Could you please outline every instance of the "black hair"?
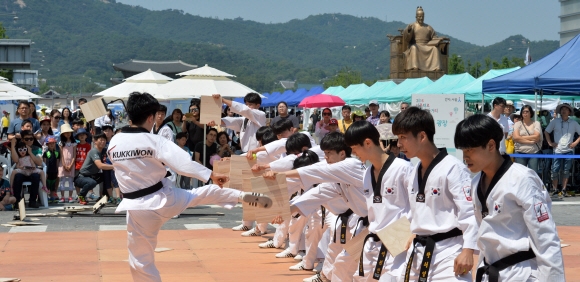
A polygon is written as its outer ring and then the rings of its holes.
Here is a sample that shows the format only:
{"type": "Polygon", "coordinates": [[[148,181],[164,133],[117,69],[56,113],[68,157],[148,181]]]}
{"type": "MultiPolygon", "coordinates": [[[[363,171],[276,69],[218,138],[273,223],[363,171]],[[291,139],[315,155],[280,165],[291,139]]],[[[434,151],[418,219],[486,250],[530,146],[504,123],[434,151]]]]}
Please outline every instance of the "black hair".
{"type": "Polygon", "coordinates": [[[388,148],[397,147],[398,143],[398,139],[392,139],[388,141],[390,142],[389,143],[388,148]]]}
{"type": "Polygon", "coordinates": [[[310,139],[306,134],[300,133],[295,133],[288,137],[285,147],[286,147],[286,152],[289,154],[297,154],[302,151],[304,147],[311,148],[312,144],[310,139]]]}
{"type": "Polygon", "coordinates": [[[520,110],[520,116],[521,114],[523,119],[523,113],[524,109],[528,109],[530,113],[530,118],[534,118],[534,113],[535,115],[533,108],[529,105],[524,105],[520,110]]]}
{"type": "Polygon", "coordinates": [[[276,105],[276,109],[280,104],[284,104],[286,107],[287,109],[288,107],[288,106],[286,102],[285,101],[281,101],[277,103],[279,104],[276,105]]]}
{"type": "Polygon", "coordinates": [[[322,114],[324,114],[325,111],[331,112],[330,113],[332,117],[332,110],[329,108],[325,108],[322,110],[322,114]]]}
{"type": "Polygon", "coordinates": [[[36,107],[35,103],[31,101],[32,102],[28,102],[29,106],[29,110],[31,111],[30,114],[32,117],[38,120],[39,119],[36,109],[36,107]]]}
{"type": "Polygon", "coordinates": [[[275,141],[279,139],[277,137],[272,131],[267,131],[262,137],[261,142],[262,146],[263,146],[270,143],[275,141]]]}
{"type": "Polygon", "coordinates": [[[122,128],[120,127],[116,129],[114,133],[115,134],[120,133],[118,132],[122,132],[122,128]]]}
{"type": "Polygon", "coordinates": [[[21,108],[19,107],[23,104],[26,105],[30,110],[30,106],[28,102],[29,101],[21,100],[18,102],[18,104],[17,108],[21,108]]]}
{"type": "Polygon", "coordinates": [[[26,124],[30,123],[32,126],[34,125],[30,119],[24,119],[21,123],[21,127],[22,127],[26,124]]]}
{"type": "Polygon", "coordinates": [[[166,116],[167,112],[167,107],[164,105],[160,104],[158,109],[157,112],[164,112],[166,116]]]}
{"type": "Polygon", "coordinates": [[[180,120],[182,120],[184,114],[183,113],[181,109],[177,108],[176,108],[172,111],[171,116],[171,120],[173,120],[173,116],[175,113],[179,113],[180,115],[179,121],[180,120]]]}
{"type": "Polygon", "coordinates": [[[228,134],[226,133],[228,132],[222,131],[222,132],[218,132],[216,140],[216,141],[219,145],[219,140],[222,135],[225,135],[228,143],[230,140],[230,138],[228,134]]]}
{"type": "Polygon", "coordinates": [[[176,134],[176,138],[175,139],[177,140],[183,138],[187,138],[188,136],[187,137],[187,132],[180,132],[176,134]]]}
{"type": "Polygon", "coordinates": [[[24,142],[19,140],[19,141],[16,142],[15,147],[16,149],[21,148],[25,148],[27,147],[25,143],[24,142]]]}
{"type": "Polygon", "coordinates": [[[280,134],[288,130],[291,130],[293,127],[293,122],[289,119],[281,119],[272,125],[271,126],[273,133],[276,135],[280,134]]]}
{"type": "Polygon", "coordinates": [[[374,145],[379,146],[380,134],[376,128],[373,124],[365,120],[361,120],[352,123],[346,131],[344,135],[345,144],[348,146],[353,146],[358,145],[363,146],[366,139],[370,139],[374,145]]]}
{"type": "Polygon", "coordinates": [[[345,143],[345,137],[342,133],[338,132],[333,132],[328,134],[320,141],[320,148],[325,151],[331,150],[336,152],[345,151],[346,157],[351,157],[352,148],[345,143]]]}
{"type": "Polygon", "coordinates": [[[65,119],[69,121],[70,124],[72,117],[72,112],[68,107],[64,107],[61,112],[62,117],[61,117],[62,119],[61,120],[65,121],[65,119]],[[69,112],[69,116],[67,117],[66,118],[64,114],[65,110],[67,110],[69,112]]]}
{"type": "Polygon", "coordinates": [[[127,111],[129,119],[133,124],[138,126],[143,125],[150,116],[154,116],[160,107],[159,102],[151,94],[144,92],[145,93],[134,92],[129,95],[127,106],[127,111]]]}
{"type": "Polygon", "coordinates": [[[496,146],[496,150],[499,150],[504,134],[502,129],[497,121],[486,115],[480,114],[476,114],[463,120],[457,124],[454,139],[455,147],[459,149],[464,149],[481,147],[485,148],[489,142],[489,140],[494,140],[496,146]]]}
{"type": "Polygon", "coordinates": [[[96,141],[102,138],[103,139],[107,140],[107,138],[105,134],[103,133],[98,133],[100,134],[96,134],[93,136],[93,140],[96,141]]]}
{"type": "Polygon", "coordinates": [[[82,125],[80,126],[84,125],[84,122],[80,119],[75,119],[72,121],[72,125],[82,125]]]}
{"type": "Polygon", "coordinates": [[[194,104],[195,104],[199,105],[201,101],[200,98],[192,98],[190,101],[190,106],[194,104]]]}
{"type": "Polygon", "coordinates": [[[24,136],[32,136],[33,138],[33,145],[38,147],[42,147],[42,146],[39,142],[35,137],[32,131],[30,130],[22,130],[20,133],[21,137],[24,138],[24,136]]]}
{"type": "Polygon", "coordinates": [[[251,92],[253,93],[248,93],[244,98],[244,103],[251,103],[261,105],[262,100],[260,95],[257,93],[255,93],[251,92]]]}
{"type": "Polygon", "coordinates": [[[341,112],[343,110],[347,110],[352,111],[350,106],[346,105],[342,106],[341,112]]]}
{"type": "Polygon", "coordinates": [[[390,111],[384,110],[379,113],[379,117],[384,114],[386,117],[390,118],[391,116],[389,112],[390,111]]]}
{"type": "Polygon", "coordinates": [[[258,141],[262,141],[263,137],[266,132],[270,132],[273,130],[268,126],[261,126],[256,132],[256,140],[258,141]]]}
{"type": "Polygon", "coordinates": [[[216,135],[217,135],[218,132],[216,128],[211,127],[207,129],[206,136],[210,134],[209,133],[212,131],[215,131],[216,135]]]}
{"type": "Polygon", "coordinates": [[[370,112],[370,108],[369,107],[365,107],[364,111],[366,112],[370,112]]]}
{"type": "Polygon", "coordinates": [[[496,97],[492,102],[492,104],[493,106],[501,104],[507,105],[506,100],[504,98],[500,97],[496,97]]]}
{"type": "Polygon", "coordinates": [[[301,155],[294,160],[293,165],[293,169],[296,169],[302,167],[308,166],[313,164],[319,162],[319,158],[317,154],[310,150],[304,150],[301,155]]]}
{"type": "Polygon", "coordinates": [[[73,136],[71,131],[70,141],[67,137],[62,134],[60,136],[60,144],[61,146],[65,146],[67,142],[74,143],[76,142],[74,137],[73,136]]]}
{"type": "Polygon", "coordinates": [[[412,106],[403,111],[396,116],[392,128],[392,132],[395,134],[406,134],[410,131],[415,138],[422,130],[427,136],[428,140],[432,143],[434,142],[435,126],[433,117],[429,111],[418,108],[419,107],[412,106]]]}
{"type": "Polygon", "coordinates": [[[87,103],[87,99],[83,98],[79,98],[78,101],[78,103],[82,102],[87,103]]]}

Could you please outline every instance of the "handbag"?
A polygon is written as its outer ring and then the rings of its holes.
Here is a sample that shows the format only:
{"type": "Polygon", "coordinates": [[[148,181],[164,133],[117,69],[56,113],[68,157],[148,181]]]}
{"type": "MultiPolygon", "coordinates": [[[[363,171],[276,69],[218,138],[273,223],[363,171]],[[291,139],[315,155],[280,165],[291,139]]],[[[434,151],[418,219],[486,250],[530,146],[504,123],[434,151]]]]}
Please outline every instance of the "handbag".
{"type": "Polygon", "coordinates": [[[514,142],[512,138],[510,138],[505,140],[506,148],[506,154],[513,154],[515,149],[515,147],[514,142]]]}
{"type": "MultiPolygon", "coordinates": [[[[537,154],[543,154],[543,152],[541,148],[539,147],[537,143],[534,143],[534,145],[538,148],[538,152],[535,153],[537,154]]],[[[531,135],[527,129],[524,123],[523,122],[522,120],[522,125],[526,131],[529,137],[530,135],[531,137],[531,135]]]]}

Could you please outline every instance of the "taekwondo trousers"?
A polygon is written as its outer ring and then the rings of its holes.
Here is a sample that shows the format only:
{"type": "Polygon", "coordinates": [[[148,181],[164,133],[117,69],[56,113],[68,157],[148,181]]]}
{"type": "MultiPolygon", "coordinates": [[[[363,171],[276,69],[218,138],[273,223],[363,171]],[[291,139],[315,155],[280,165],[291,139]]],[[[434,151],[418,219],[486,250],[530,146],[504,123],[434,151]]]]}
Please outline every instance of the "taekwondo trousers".
{"type": "MultiPolygon", "coordinates": [[[[352,281],[361,282],[365,281],[370,282],[378,281],[373,278],[380,250],[382,246],[382,242],[380,241],[375,242],[373,238],[369,238],[365,243],[363,247],[363,260],[362,264],[364,272],[364,276],[359,276],[359,270],[356,271],[352,281]]],[[[387,251],[387,254],[385,258],[385,263],[381,271],[380,282],[397,282],[397,280],[400,275],[401,271],[404,271],[403,266],[406,258],[404,254],[401,254],[394,258],[392,257],[391,253],[387,251]],[[398,270],[393,272],[391,274],[387,274],[388,266],[398,270]],[[388,261],[392,261],[390,265],[385,264],[388,261]]]]}
{"type": "Polygon", "coordinates": [[[174,189],[163,189],[166,191],[173,191],[166,194],[167,200],[164,206],[156,210],[127,210],[127,224],[129,262],[133,281],[148,282],[156,282],[161,281],[161,277],[155,265],[154,253],[157,243],[157,236],[162,225],[174,216],[183,212],[186,208],[201,205],[216,204],[224,206],[237,203],[242,192],[234,189],[224,188],[223,189],[216,185],[208,185],[192,190],[174,189]]]}
{"type": "MultiPolygon", "coordinates": [[[[359,254],[348,255],[344,249],[344,244],[340,244],[340,237],[342,221],[334,215],[327,219],[332,226],[330,226],[332,232],[330,238],[328,247],[323,266],[322,272],[330,281],[351,281],[354,273],[358,270],[358,265],[356,262],[356,258],[361,255],[359,254]],[[336,242],[334,242],[335,234],[336,236],[336,242]]],[[[353,214],[349,216],[349,217],[345,235],[346,243],[348,243],[353,236],[353,234],[359,234],[365,227],[361,222],[359,225],[359,220],[360,216],[353,214]]]]}
{"type": "Polygon", "coordinates": [[[306,217],[301,215],[300,217],[296,218],[293,217],[289,220],[285,219],[281,224],[279,224],[274,235],[273,240],[274,244],[276,248],[282,248],[283,245],[288,234],[289,241],[288,248],[292,254],[296,255],[299,250],[304,250],[303,233],[304,227],[306,223],[306,217]]]}
{"type": "Polygon", "coordinates": [[[304,268],[309,269],[314,269],[314,264],[317,258],[324,258],[324,254],[323,250],[320,250],[318,246],[321,239],[324,233],[327,229],[327,225],[322,223],[322,211],[323,210],[319,209],[308,217],[306,226],[304,230],[305,244],[305,254],[303,258],[303,262],[304,268]]]}
{"type": "MultiPolygon", "coordinates": [[[[451,281],[449,282],[458,281],[473,281],[472,273],[471,270],[466,274],[457,277],[454,272],[454,264],[455,258],[460,254],[462,249],[459,249],[458,251],[441,260],[437,260],[437,252],[434,253],[428,275],[428,281],[451,281]]],[[[420,268],[424,254],[425,246],[418,244],[416,248],[409,277],[409,281],[418,281],[420,268]]],[[[404,281],[408,259],[413,250],[413,246],[411,246],[408,251],[406,257],[405,262],[401,268],[400,281],[404,281]]],[[[457,244],[462,244],[462,238],[457,237],[448,239],[446,240],[453,240],[457,241],[457,244]]]]}

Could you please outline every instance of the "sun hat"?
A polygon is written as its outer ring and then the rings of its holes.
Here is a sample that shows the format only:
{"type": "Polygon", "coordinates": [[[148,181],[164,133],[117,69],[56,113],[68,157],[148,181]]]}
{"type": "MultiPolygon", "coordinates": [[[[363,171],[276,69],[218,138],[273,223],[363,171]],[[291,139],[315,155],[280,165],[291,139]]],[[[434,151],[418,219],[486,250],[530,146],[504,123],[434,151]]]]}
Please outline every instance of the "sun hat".
{"type": "Polygon", "coordinates": [[[563,103],[563,104],[558,105],[556,109],[556,113],[560,114],[561,113],[561,109],[564,107],[568,108],[570,112],[570,114],[573,114],[574,112],[574,110],[572,106],[567,103],[563,103]]]}
{"type": "Polygon", "coordinates": [[[65,123],[61,125],[60,130],[61,134],[63,133],[70,132],[74,132],[71,127],[70,125],[65,123]]]}

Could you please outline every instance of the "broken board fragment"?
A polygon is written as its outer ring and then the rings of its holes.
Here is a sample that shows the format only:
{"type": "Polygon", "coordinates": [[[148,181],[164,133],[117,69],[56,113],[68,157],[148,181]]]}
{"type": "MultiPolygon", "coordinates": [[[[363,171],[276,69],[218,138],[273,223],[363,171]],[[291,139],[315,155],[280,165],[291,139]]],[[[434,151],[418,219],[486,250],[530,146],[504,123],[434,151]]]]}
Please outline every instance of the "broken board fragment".
{"type": "Polygon", "coordinates": [[[94,214],[98,213],[104,206],[106,206],[108,198],[106,195],[103,195],[101,199],[96,203],[93,205],[92,209],[94,214]]]}
{"type": "Polygon", "coordinates": [[[412,235],[410,228],[410,223],[406,216],[399,219],[385,227],[377,232],[377,234],[381,240],[384,246],[388,249],[392,256],[397,256],[397,255],[406,251],[406,245],[412,235]]]}
{"type": "Polygon", "coordinates": [[[21,280],[22,279],[16,278],[0,278],[0,282],[20,282],[21,280]]]}
{"type": "Polygon", "coordinates": [[[157,253],[169,251],[174,249],[168,248],[156,248],[154,251],[157,253]]]}

